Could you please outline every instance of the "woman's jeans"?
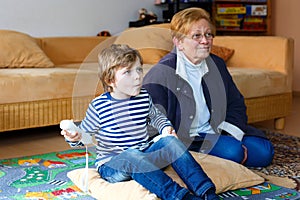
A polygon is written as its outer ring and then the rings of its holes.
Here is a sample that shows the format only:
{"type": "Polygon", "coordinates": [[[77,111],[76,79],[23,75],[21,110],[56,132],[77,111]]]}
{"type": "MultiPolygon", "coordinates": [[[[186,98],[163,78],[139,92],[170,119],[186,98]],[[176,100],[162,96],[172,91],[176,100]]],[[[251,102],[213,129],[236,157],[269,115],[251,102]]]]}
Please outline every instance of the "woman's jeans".
{"type": "Polygon", "coordinates": [[[141,150],[130,148],[120,154],[115,156],[108,162],[102,165],[98,170],[101,177],[109,182],[113,183],[132,179],[136,181],[146,188],[151,192],[156,194],[159,198],[177,200],[182,199],[187,193],[192,192],[197,196],[202,197],[207,190],[211,189],[215,192],[215,186],[203,170],[200,165],[196,162],[183,143],[175,137],[171,136],[167,136],[160,139],[149,146],[148,148],[141,150]],[[171,164],[171,165],[179,176],[184,182],[187,185],[188,189],[182,187],[174,181],[161,170],[171,164]]]}
{"type": "Polygon", "coordinates": [[[238,141],[233,137],[228,135],[206,134],[199,134],[202,135],[198,138],[190,145],[189,150],[199,152],[205,153],[216,156],[226,159],[234,161],[238,163],[242,162],[244,158],[244,150],[243,146],[247,148],[247,159],[244,165],[250,167],[264,167],[269,165],[272,161],[274,154],[274,149],[272,143],[268,140],[264,138],[255,136],[244,136],[242,141],[238,141]]]}

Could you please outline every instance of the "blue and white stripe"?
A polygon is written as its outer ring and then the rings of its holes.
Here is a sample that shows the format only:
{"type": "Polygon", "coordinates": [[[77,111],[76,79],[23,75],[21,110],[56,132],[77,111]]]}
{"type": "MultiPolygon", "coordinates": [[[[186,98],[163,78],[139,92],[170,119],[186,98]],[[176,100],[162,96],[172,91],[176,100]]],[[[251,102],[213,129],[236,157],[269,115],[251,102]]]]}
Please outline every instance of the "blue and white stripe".
{"type": "Polygon", "coordinates": [[[90,104],[86,113],[86,116],[80,125],[81,130],[94,134],[98,144],[97,147],[97,159],[102,164],[101,160],[106,161],[111,157],[120,153],[130,147],[136,148],[145,145],[149,138],[147,131],[147,127],[148,123],[154,127],[157,128],[160,133],[165,126],[171,126],[169,121],[154,105],[151,98],[145,89],[141,89],[140,94],[125,100],[119,100],[113,99],[109,93],[105,93],[95,98],[90,104]]]}

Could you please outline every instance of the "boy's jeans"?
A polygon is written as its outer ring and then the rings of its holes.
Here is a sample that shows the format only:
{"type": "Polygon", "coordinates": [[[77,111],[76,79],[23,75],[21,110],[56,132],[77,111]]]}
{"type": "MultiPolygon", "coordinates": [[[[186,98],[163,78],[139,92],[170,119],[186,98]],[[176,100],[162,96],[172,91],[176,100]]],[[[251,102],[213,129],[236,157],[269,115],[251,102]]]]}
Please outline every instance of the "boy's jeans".
{"type": "Polygon", "coordinates": [[[133,179],[149,190],[151,192],[156,194],[160,199],[176,199],[174,200],[182,199],[184,195],[190,191],[197,196],[203,196],[206,191],[210,189],[215,190],[215,186],[199,165],[187,150],[183,143],[173,136],[168,136],[162,138],[142,151],[130,148],[120,154],[115,156],[108,162],[103,165],[99,168],[99,173],[102,178],[112,183],[133,179]],[[175,182],[161,170],[170,164],[187,186],[189,190],[180,186],[175,182]]]}

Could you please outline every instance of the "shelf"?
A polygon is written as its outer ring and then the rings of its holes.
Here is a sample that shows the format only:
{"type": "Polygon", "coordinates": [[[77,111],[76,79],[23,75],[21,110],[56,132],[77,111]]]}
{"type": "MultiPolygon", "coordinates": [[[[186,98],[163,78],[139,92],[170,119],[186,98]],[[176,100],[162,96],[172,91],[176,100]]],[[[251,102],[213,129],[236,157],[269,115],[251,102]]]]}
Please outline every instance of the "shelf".
{"type": "Polygon", "coordinates": [[[271,35],[271,0],[214,0],[212,11],[212,19],[216,26],[217,34],[222,35],[248,35],[271,35]]]}
{"type": "Polygon", "coordinates": [[[212,17],[212,22],[216,25],[217,35],[239,35],[237,34],[246,35],[271,35],[271,0],[202,0],[186,2],[182,0],[169,0],[170,2],[161,3],[155,5],[168,5],[168,9],[163,11],[164,22],[170,22],[174,14],[179,11],[188,7],[200,7],[204,9],[209,12],[212,17]],[[229,12],[235,13],[235,11],[239,12],[238,9],[244,10],[239,14],[229,14],[229,12]],[[217,9],[217,6],[222,4],[224,8],[223,10],[217,9]],[[230,9],[226,10],[226,4],[227,4],[230,9]],[[225,26],[228,26],[228,28],[221,28],[225,26]],[[239,8],[234,8],[236,6],[239,8]]]}

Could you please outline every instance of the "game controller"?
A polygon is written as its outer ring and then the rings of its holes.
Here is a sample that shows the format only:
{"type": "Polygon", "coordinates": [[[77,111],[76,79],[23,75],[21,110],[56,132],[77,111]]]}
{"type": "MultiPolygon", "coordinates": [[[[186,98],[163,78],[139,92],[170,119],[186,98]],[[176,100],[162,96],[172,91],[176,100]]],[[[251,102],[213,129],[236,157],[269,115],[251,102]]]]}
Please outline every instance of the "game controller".
{"type": "Polygon", "coordinates": [[[73,120],[62,120],[60,123],[60,128],[63,130],[65,130],[72,134],[76,134],[76,132],[80,133],[82,137],[81,138],[80,142],[81,142],[85,145],[91,144],[93,143],[93,139],[91,135],[87,133],[74,124],[73,120]]]}

